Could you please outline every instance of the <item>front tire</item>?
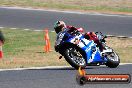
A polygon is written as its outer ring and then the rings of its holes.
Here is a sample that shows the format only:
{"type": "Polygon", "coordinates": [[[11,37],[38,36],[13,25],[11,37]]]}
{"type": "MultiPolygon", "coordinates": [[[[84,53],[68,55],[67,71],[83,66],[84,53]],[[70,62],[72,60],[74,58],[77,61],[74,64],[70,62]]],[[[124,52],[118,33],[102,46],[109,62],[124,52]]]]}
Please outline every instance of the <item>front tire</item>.
{"type": "Polygon", "coordinates": [[[116,52],[112,51],[114,52],[111,52],[111,53],[107,55],[107,60],[108,60],[106,64],[106,66],[110,67],[111,68],[115,68],[119,65],[120,61],[120,59],[116,52]]]}
{"type": "Polygon", "coordinates": [[[86,62],[84,53],[81,51],[82,50],[76,47],[70,47],[66,48],[66,50],[64,52],[64,57],[69,64],[76,69],[77,69],[81,66],[83,68],[87,67],[86,66],[86,62]]]}

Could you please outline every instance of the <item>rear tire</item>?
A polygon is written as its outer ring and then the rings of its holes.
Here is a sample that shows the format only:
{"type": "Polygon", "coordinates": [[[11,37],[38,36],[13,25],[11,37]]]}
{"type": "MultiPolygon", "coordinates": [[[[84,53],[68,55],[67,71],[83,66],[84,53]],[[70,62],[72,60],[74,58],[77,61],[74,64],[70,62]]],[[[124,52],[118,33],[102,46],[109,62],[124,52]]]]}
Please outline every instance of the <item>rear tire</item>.
{"type": "Polygon", "coordinates": [[[80,66],[83,68],[87,67],[86,66],[85,54],[81,51],[82,50],[78,48],[73,46],[72,48],[72,46],[67,48],[66,49],[64,52],[64,57],[69,64],[73,67],[78,70],[80,66]]]}

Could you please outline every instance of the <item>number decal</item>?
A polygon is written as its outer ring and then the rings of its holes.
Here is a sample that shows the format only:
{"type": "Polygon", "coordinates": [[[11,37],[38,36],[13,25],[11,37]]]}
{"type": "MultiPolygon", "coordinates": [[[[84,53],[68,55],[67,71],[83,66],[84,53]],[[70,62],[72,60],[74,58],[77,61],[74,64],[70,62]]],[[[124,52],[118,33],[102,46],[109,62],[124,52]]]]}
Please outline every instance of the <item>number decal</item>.
{"type": "Polygon", "coordinates": [[[62,33],[58,34],[56,41],[56,45],[59,45],[63,38],[65,34],[66,33],[62,33]]]}

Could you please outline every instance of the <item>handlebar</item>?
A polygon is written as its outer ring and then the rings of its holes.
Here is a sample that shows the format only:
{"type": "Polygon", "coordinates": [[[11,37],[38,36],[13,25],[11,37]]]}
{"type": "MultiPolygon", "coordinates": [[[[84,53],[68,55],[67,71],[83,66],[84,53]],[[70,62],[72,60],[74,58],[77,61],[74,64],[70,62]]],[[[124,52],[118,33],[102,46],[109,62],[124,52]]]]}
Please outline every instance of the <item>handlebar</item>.
{"type": "Polygon", "coordinates": [[[99,33],[99,36],[100,34],[102,38],[103,36],[103,40],[104,39],[108,37],[105,35],[104,36],[102,32],[96,32],[95,33],[97,36],[98,34],[99,33]]]}
{"type": "Polygon", "coordinates": [[[104,36],[102,32],[95,32],[95,33],[100,41],[103,42],[105,42],[105,38],[107,38],[107,36],[105,34],[104,36]]]}

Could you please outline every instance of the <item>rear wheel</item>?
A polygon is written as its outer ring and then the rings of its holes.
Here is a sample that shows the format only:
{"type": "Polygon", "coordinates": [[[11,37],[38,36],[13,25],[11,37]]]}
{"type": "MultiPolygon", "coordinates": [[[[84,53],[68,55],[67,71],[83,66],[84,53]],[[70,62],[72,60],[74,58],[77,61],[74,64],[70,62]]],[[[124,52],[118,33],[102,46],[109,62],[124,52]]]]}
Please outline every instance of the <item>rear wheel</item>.
{"type": "Polygon", "coordinates": [[[64,56],[66,60],[70,65],[76,69],[77,69],[81,66],[83,68],[87,67],[86,66],[86,62],[84,53],[78,48],[76,47],[70,47],[66,48],[66,50],[64,52],[64,56]]]}
{"type": "Polygon", "coordinates": [[[111,68],[115,68],[119,65],[120,61],[120,59],[116,52],[113,51],[113,52],[108,53],[107,56],[108,62],[107,60],[106,66],[110,67],[111,68]]]}

